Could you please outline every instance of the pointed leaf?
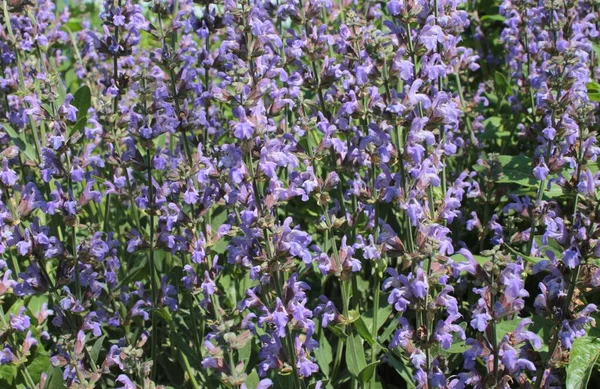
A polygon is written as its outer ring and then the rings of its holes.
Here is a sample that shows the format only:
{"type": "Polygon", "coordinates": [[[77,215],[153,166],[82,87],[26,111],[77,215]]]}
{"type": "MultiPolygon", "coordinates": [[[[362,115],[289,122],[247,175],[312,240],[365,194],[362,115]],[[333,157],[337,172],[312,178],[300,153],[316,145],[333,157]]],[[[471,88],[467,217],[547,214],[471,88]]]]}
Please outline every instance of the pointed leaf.
{"type": "Polygon", "coordinates": [[[370,332],[362,318],[363,317],[360,317],[354,321],[353,324],[354,327],[360,336],[372,346],[376,343],[372,336],[370,332]]]}
{"type": "Polygon", "coordinates": [[[333,360],[332,348],[323,331],[319,331],[321,332],[319,339],[319,346],[314,351],[314,353],[317,363],[321,369],[322,373],[327,377],[329,377],[330,365],[333,360]]]}
{"type": "Polygon", "coordinates": [[[35,161],[36,157],[34,149],[32,145],[25,141],[24,134],[19,133],[6,123],[2,123],[2,127],[7,133],[10,137],[14,145],[18,147],[20,151],[24,153],[28,160],[35,161]]]}
{"type": "Polygon", "coordinates": [[[567,375],[566,386],[567,389],[586,389],[588,386],[588,382],[593,371],[594,366],[600,355],[600,339],[593,337],[585,336],[575,340],[572,347],[570,357],[570,362],[566,368],[567,375]]]}
{"type": "Polygon", "coordinates": [[[103,342],[107,335],[103,335],[95,341],[90,352],[90,356],[93,362],[97,362],[99,355],[100,351],[102,350],[103,342]]]}
{"type": "Polygon", "coordinates": [[[78,120],[82,118],[87,116],[88,111],[91,105],[91,93],[90,88],[86,85],[84,85],[75,92],[74,97],[72,103],[73,106],[78,109],[77,116],[78,120]]]}
{"type": "Polygon", "coordinates": [[[360,382],[361,382],[363,386],[366,386],[371,380],[376,371],[376,368],[380,361],[376,361],[369,364],[363,368],[359,374],[358,378],[360,382]]]}
{"type": "Polygon", "coordinates": [[[47,372],[47,379],[45,384],[44,389],[64,389],[66,386],[64,382],[62,372],[60,368],[51,366],[47,372]]]}
{"type": "Polygon", "coordinates": [[[362,340],[359,335],[355,333],[351,333],[346,341],[347,345],[346,354],[346,361],[349,371],[353,377],[358,377],[359,374],[366,365],[366,360],[362,340]]]}

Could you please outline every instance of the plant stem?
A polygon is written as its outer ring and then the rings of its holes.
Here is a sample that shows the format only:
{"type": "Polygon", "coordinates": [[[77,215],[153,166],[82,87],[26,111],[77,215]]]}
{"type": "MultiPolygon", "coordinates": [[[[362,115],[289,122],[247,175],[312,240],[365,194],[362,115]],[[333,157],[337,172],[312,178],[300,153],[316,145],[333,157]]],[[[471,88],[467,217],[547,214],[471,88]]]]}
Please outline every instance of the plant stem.
{"type": "MultiPolygon", "coordinates": [[[[373,314],[373,319],[371,331],[372,338],[376,341],[372,347],[371,358],[371,363],[376,363],[379,349],[378,346],[378,321],[380,293],[381,286],[380,283],[381,281],[378,267],[377,266],[377,261],[386,261],[383,253],[381,258],[374,261],[375,266],[373,267],[375,280],[374,285],[373,314]]],[[[380,215],[379,202],[379,198],[376,187],[376,173],[377,171],[375,163],[372,158],[371,163],[371,178],[373,197],[375,200],[375,220],[373,233],[375,244],[377,244],[379,233],[379,219],[380,215]]],[[[374,374],[370,382],[370,388],[375,389],[377,380],[377,374],[374,374]]]]}
{"type": "Polygon", "coordinates": [[[495,280],[495,256],[492,256],[492,262],[493,264],[491,274],[491,284],[490,288],[491,304],[492,317],[491,324],[491,342],[493,350],[492,349],[494,360],[493,372],[494,378],[494,383],[498,382],[499,365],[498,354],[497,336],[496,319],[494,309],[496,302],[496,294],[494,286],[495,280]]]}
{"type": "Polygon", "coordinates": [[[149,254],[150,280],[151,288],[152,307],[151,322],[151,359],[153,362],[151,373],[152,380],[155,380],[156,376],[156,369],[157,363],[156,359],[157,349],[157,341],[158,333],[156,323],[156,315],[157,293],[155,281],[155,274],[156,268],[154,260],[154,215],[155,211],[154,198],[154,192],[152,176],[152,151],[150,147],[147,147],[147,173],[148,187],[150,227],[150,232],[149,245],[150,243],[149,254]]]}
{"type": "MultiPolygon", "coordinates": [[[[37,153],[38,159],[38,163],[42,163],[42,156],[40,144],[38,134],[37,126],[34,119],[32,115],[28,115],[28,116],[34,139],[34,145],[37,153]]],[[[15,43],[15,38],[10,20],[10,16],[8,10],[7,1],[3,0],[3,9],[5,22],[11,41],[15,43]]],[[[25,81],[22,66],[18,49],[14,46],[14,51],[15,59],[18,71],[20,86],[25,88],[25,81]]],[[[50,192],[48,183],[46,183],[46,189],[49,195],[50,192]]],[[[29,107],[29,104],[25,102],[25,106],[29,107]]]]}
{"type": "MultiPolygon", "coordinates": [[[[544,372],[554,353],[558,344],[559,339],[558,332],[561,324],[565,317],[574,294],[581,266],[578,264],[572,271],[568,292],[561,308],[559,320],[557,320],[557,327],[554,333],[546,355],[542,363],[542,367],[537,373],[534,389],[539,389],[540,387],[544,372]]],[[[582,170],[581,171],[581,166],[584,161],[584,152],[583,139],[579,139],[579,146],[576,176],[576,184],[579,182],[582,170]]],[[[579,201],[579,195],[576,190],[574,201],[573,212],[571,218],[571,226],[573,226],[576,218],[579,201]]],[[[592,227],[593,223],[589,223],[588,230],[592,227]]],[[[598,202],[595,213],[600,205],[598,202]]]]}

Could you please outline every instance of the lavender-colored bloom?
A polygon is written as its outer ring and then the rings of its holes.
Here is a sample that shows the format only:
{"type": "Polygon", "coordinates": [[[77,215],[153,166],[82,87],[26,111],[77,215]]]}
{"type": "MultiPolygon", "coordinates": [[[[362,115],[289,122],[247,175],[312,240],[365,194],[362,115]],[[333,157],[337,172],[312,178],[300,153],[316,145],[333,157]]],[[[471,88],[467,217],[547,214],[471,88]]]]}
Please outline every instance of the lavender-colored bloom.
{"type": "Polygon", "coordinates": [[[8,161],[5,157],[2,162],[2,170],[0,173],[0,181],[5,185],[10,187],[14,185],[17,181],[18,177],[15,171],[9,168],[8,163],[8,161]]]}
{"type": "MultiPolygon", "coordinates": [[[[599,39],[597,9],[587,0],[556,6],[521,0],[502,0],[499,11],[504,23],[487,23],[461,1],[354,1],[213,2],[165,1],[146,7],[134,1],[104,1],[101,13],[77,9],[77,29],[71,29],[73,8],[42,0],[9,2],[0,47],[2,110],[0,121],[0,253],[14,260],[0,261],[0,294],[7,303],[15,301],[0,361],[17,364],[41,339],[68,387],[112,381],[124,388],[159,385],[154,378],[182,377],[181,386],[195,380],[189,374],[165,373],[147,339],[169,346],[183,331],[191,349],[207,352],[200,364],[225,386],[240,386],[252,370],[262,377],[287,375],[318,388],[330,379],[313,352],[335,341],[336,324],[357,326],[351,306],[358,301],[367,326],[386,326],[390,320],[372,304],[383,299],[395,310],[390,339],[377,339],[395,355],[409,361],[417,387],[541,386],[535,371],[543,371],[544,386],[560,384],[562,364],[557,361],[594,323],[596,306],[580,304],[582,290],[592,298],[600,284],[594,262],[600,255],[596,191],[600,185],[596,131],[598,104],[590,93],[600,76],[592,43],[599,39]],[[537,355],[543,344],[524,320],[498,342],[498,325],[534,311],[555,325],[553,353],[537,355]],[[97,369],[91,369],[85,351],[105,332],[110,349],[97,369]],[[15,313],[21,299],[44,300],[51,293],[55,306],[15,313]],[[460,340],[466,343],[462,366],[447,361],[443,352],[460,340]],[[539,291],[529,299],[535,285],[524,284],[530,259],[539,291]],[[168,311],[170,330],[159,334],[162,324],[154,318],[168,311]],[[499,45],[478,44],[499,34],[499,45]]],[[[374,361],[389,353],[365,343],[374,361]]],[[[257,386],[266,389],[274,384],[266,377],[257,386]]],[[[339,376],[349,374],[342,361],[339,376]]]]}
{"type": "Polygon", "coordinates": [[[11,363],[17,359],[17,358],[8,347],[5,346],[4,348],[0,350],[0,365],[6,365],[11,363]]]}
{"type": "Polygon", "coordinates": [[[325,328],[331,323],[334,322],[339,314],[334,304],[330,301],[324,296],[320,296],[319,299],[323,302],[317,306],[314,310],[314,315],[318,317],[320,316],[322,321],[322,327],[325,328]]]}
{"type": "Polygon", "coordinates": [[[17,315],[10,314],[10,318],[9,322],[11,328],[17,331],[22,332],[26,331],[30,326],[31,324],[29,316],[27,316],[25,307],[21,307],[17,315]]]}
{"type": "Polygon", "coordinates": [[[132,382],[130,378],[123,374],[122,374],[117,377],[116,382],[120,382],[123,386],[116,387],[116,389],[136,389],[136,385],[132,382]]]}

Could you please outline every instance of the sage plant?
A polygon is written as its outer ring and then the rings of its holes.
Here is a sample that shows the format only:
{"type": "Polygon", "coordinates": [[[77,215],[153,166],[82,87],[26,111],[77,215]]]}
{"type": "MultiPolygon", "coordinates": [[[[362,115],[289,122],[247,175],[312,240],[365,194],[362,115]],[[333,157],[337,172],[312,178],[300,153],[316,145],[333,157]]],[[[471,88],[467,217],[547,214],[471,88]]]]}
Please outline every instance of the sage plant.
{"type": "Polygon", "coordinates": [[[4,387],[235,388],[527,388],[582,387],[597,373],[596,318],[600,282],[598,129],[600,84],[598,7],[592,0],[496,1],[408,0],[404,1],[242,0],[118,0],[92,1],[2,0],[0,18],[0,342],[0,382],[4,387]]]}

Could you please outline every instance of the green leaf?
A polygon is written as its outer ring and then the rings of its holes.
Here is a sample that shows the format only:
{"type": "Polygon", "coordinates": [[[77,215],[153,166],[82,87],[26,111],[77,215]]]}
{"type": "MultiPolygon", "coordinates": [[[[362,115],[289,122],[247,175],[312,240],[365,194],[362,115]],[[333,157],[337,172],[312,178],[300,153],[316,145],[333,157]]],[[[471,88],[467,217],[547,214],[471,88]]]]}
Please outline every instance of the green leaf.
{"type": "Polygon", "coordinates": [[[591,101],[600,102],[600,92],[596,93],[588,93],[588,97],[591,101]]]}
{"type": "Polygon", "coordinates": [[[2,365],[0,368],[0,387],[12,387],[14,381],[18,374],[18,368],[14,365],[2,365]]]}
{"type": "MultiPolygon", "coordinates": [[[[543,345],[540,351],[546,349],[552,335],[552,330],[555,325],[553,322],[538,315],[535,315],[529,318],[533,321],[532,322],[527,329],[540,337],[543,345]]],[[[505,335],[514,331],[523,318],[518,317],[513,319],[502,321],[496,324],[496,337],[497,343],[500,343],[502,339],[505,335]]]]}
{"type": "Polygon", "coordinates": [[[57,367],[51,366],[47,372],[47,379],[45,384],[44,389],[64,389],[66,386],[64,382],[61,369],[57,367]]]}
{"type": "Polygon", "coordinates": [[[74,91],[78,84],[78,79],[74,71],[75,70],[71,68],[65,73],[64,77],[65,85],[67,89],[67,91],[74,91]]]}
{"type": "Polygon", "coordinates": [[[509,251],[515,255],[522,257],[522,258],[531,263],[535,264],[543,260],[543,258],[535,257],[528,256],[521,253],[516,250],[509,245],[508,244],[504,244],[504,245],[509,251]]]}
{"type": "Polygon", "coordinates": [[[416,387],[411,369],[406,365],[408,364],[403,363],[396,358],[390,351],[386,351],[387,359],[388,364],[393,367],[396,371],[404,380],[407,388],[411,389],[415,389],[416,387]]]}
{"type": "Polygon", "coordinates": [[[485,15],[481,17],[480,16],[480,21],[483,22],[488,21],[492,22],[493,21],[499,22],[503,22],[507,19],[503,16],[498,14],[493,14],[495,15],[485,15]]]}
{"type": "Polygon", "coordinates": [[[384,331],[379,338],[380,341],[383,342],[387,341],[389,338],[394,332],[398,327],[398,322],[396,317],[394,317],[390,323],[388,325],[384,331]]]}
{"type": "Polygon", "coordinates": [[[225,223],[228,217],[228,212],[227,212],[223,209],[220,210],[215,212],[212,216],[211,222],[211,226],[214,231],[217,231],[219,227],[225,223]]]}
{"type": "Polygon", "coordinates": [[[256,371],[257,370],[252,370],[252,371],[247,377],[245,383],[247,388],[250,389],[256,389],[260,381],[260,379],[256,371]]]}
{"type": "Polygon", "coordinates": [[[7,133],[10,137],[14,145],[18,147],[20,151],[24,153],[27,158],[32,161],[36,160],[36,155],[33,146],[26,142],[24,138],[24,134],[20,134],[15,131],[12,127],[5,123],[2,123],[1,126],[7,133]]]}
{"type": "Polygon", "coordinates": [[[27,369],[29,373],[35,382],[39,382],[42,373],[47,371],[50,366],[50,360],[49,356],[45,353],[38,352],[33,360],[27,365],[27,369]]]}
{"type": "Polygon", "coordinates": [[[509,83],[506,77],[503,73],[496,71],[494,75],[496,86],[501,93],[506,93],[509,89],[509,83]]]}
{"type": "MultiPolygon", "coordinates": [[[[488,257],[479,255],[475,255],[473,256],[475,260],[479,265],[483,265],[488,262],[491,261],[491,257],[488,257]]],[[[454,262],[458,263],[467,261],[466,257],[459,253],[457,253],[453,255],[452,254],[451,258],[454,262]]]]}
{"type": "Polygon", "coordinates": [[[78,131],[80,131],[84,129],[86,124],[87,124],[87,117],[85,116],[86,117],[79,118],[75,124],[71,126],[71,130],[70,134],[72,134],[78,131]]]}
{"type": "Polygon", "coordinates": [[[585,336],[575,340],[572,347],[570,357],[570,362],[566,368],[567,375],[566,384],[566,389],[586,389],[595,364],[600,355],[600,338],[585,336]]]}
{"type": "Polygon", "coordinates": [[[360,372],[358,376],[359,381],[361,382],[363,386],[366,386],[371,380],[374,374],[375,374],[376,368],[380,361],[376,361],[369,364],[363,368],[360,372]]]}
{"type": "Polygon", "coordinates": [[[330,365],[333,360],[332,348],[324,333],[324,331],[320,331],[319,342],[319,346],[315,349],[314,353],[317,363],[326,377],[329,377],[330,369],[330,365]]]}
{"type": "Polygon", "coordinates": [[[498,345],[505,335],[514,331],[519,323],[524,319],[518,317],[513,319],[509,320],[502,321],[496,324],[496,341],[498,345]]]}
{"type": "Polygon", "coordinates": [[[587,84],[587,88],[588,92],[600,92],[600,84],[597,83],[593,81],[591,81],[587,84]]]}
{"type": "Polygon", "coordinates": [[[240,349],[239,348],[238,354],[239,360],[244,362],[244,366],[248,366],[248,363],[250,359],[252,352],[252,343],[250,340],[245,346],[240,349]]]}
{"type": "Polygon", "coordinates": [[[452,354],[460,354],[464,353],[467,349],[466,342],[464,341],[459,341],[461,342],[456,342],[452,344],[448,350],[444,350],[445,353],[452,354]]]}
{"type": "Polygon", "coordinates": [[[20,310],[24,305],[24,300],[16,300],[6,312],[5,314],[5,318],[7,322],[10,321],[10,316],[11,314],[16,315],[18,314],[20,310]]]}
{"type": "Polygon", "coordinates": [[[154,309],[154,313],[156,314],[164,320],[170,325],[172,325],[173,319],[173,318],[170,312],[167,308],[163,307],[162,307],[158,309],[154,309]]]}
{"type": "Polygon", "coordinates": [[[48,303],[48,296],[44,295],[34,295],[28,298],[26,306],[34,314],[39,312],[41,308],[44,303],[48,303]]]}
{"type": "MultiPolygon", "coordinates": [[[[181,353],[186,356],[191,366],[201,366],[202,361],[199,357],[198,353],[196,353],[182,337],[182,336],[172,331],[170,335],[174,343],[181,353]]],[[[173,328],[173,326],[170,327],[173,328]]]]}
{"type": "Polygon", "coordinates": [[[343,340],[346,340],[348,336],[347,336],[339,326],[331,326],[331,325],[327,327],[331,332],[339,338],[343,340]]]}
{"type": "Polygon", "coordinates": [[[600,57],[600,45],[596,43],[592,43],[592,47],[595,52],[596,52],[599,57],[600,57]]]}
{"type": "Polygon", "coordinates": [[[539,351],[548,351],[548,345],[551,340],[555,326],[556,326],[555,322],[544,317],[539,315],[535,315],[531,317],[533,323],[529,325],[528,330],[533,332],[541,338],[542,342],[542,346],[539,351]]]}
{"type": "Polygon", "coordinates": [[[63,24],[63,29],[64,29],[70,32],[77,32],[82,30],[83,29],[82,24],[82,20],[81,18],[77,18],[71,17],[68,22],[64,25],[63,24]]]}
{"type": "Polygon", "coordinates": [[[498,160],[503,169],[503,176],[496,182],[501,183],[512,183],[527,186],[537,187],[539,183],[533,176],[531,173],[532,169],[532,162],[531,158],[525,156],[521,156],[499,155],[498,160]]]}
{"type": "MultiPolygon", "coordinates": [[[[386,299],[380,297],[380,303],[378,311],[378,316],[377,331],[379,334],[379,329],[386,323],[389,317],[392,312],[393,306],[388,303],[386,299]]],[[[371,330],[373,321],[373,307],[362,314],[362,319],[367,327],[371,330]]],[[[369,283],[368,286],[364,291],[371,294],[372,287],[369,283]]]]}
{"type": "Polygon", "coordinates": [[[119,284],[118,284],[116,289],[120,289],[122,286],[126,286],[130,283],[141,279],[148,268],[146,264],[147,262],[147,256],[144,256],[139,262],[139,264],[134,268],[128,271],[126,276],[120,280],[119,284]]]}
{"type": "Polygon", "coordinates": [[[347,346],[347,350],[345,354],[347,366],[349,371],[353,377],[357,377],[367,364],[366,365],[366,360],[363,346],[362,341],[359,335],[354,333],[351,333],[346,341],[347,346]]]}
{"type": "Polygon", "coordinates": [[[78,110],[77,115],[77,119],[76,123],[72,125],[70,131],[70,136],[74,133],[83,129],[87,123],[87,114],[89,109],[91,105],[91,93],[89,87],[86,85],[84,85],[75,92],[72,104],[78,110]]]}
{"type": "Polygon", "coordinates": [[[362,318],[363,317],[360,317],[354,321],[353,324],[354,327],[360,336],[372,346],[376,343],[372,336],[370,332],[362,318]]]}
{"type": "Polygon", "coordinates": [[[100,351],[102,350],[103,342],[107,335],[103,335],[95,341],[90,352],[90,356],[93,362],[96,363],[98,359],[100,351]]]}
{"type": "Polygon", "coordinates": [[[493,116],[488,118],[483,121],[484,129],[484,133],[480,135],[481,139],[490,142],[498,143],[503,141],[506,138],[510,136],[511,132],[505,130],[502,118],[497,116],[493,116]]]}
{"type": "Polygon", "coordinates": [[[91,93],[90,89],[86,84],[77,90],[74,96],[72,103],[73,106],[78,109],[77,116],[78,120],[82,118],[87,116],[88,111],[91,105],[91,93]]]}

